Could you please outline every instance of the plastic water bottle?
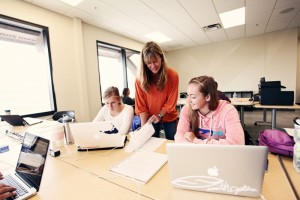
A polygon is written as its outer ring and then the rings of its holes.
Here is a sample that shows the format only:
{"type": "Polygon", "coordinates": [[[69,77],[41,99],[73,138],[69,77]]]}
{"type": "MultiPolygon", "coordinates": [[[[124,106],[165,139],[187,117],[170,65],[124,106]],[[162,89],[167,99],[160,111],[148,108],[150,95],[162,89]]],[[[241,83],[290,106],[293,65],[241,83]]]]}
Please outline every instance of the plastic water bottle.
{"type": "Polygon", "coordinates": [[[62,121],[64,124],[64,128],[66,143],[67,145],[72,144],[74,144],[74,139],[70,130],[69,123],[73,122],[73,119],[68,117],[69,116],[65,115],[62,117],[62,121]]]}
{"type": "Polygon", "coordinates": [[[236,99],[237,97],[237,95],[235,91],[233,94],[233,98],[236,99]]]}
{"type": "Polygon", "coordinates": [[[294,121],[294,139],[295,143],[294,148],[293,163],[295,168],[298,173],[300,173],[300,120],[299,118],[295,118],[294,121]]]}

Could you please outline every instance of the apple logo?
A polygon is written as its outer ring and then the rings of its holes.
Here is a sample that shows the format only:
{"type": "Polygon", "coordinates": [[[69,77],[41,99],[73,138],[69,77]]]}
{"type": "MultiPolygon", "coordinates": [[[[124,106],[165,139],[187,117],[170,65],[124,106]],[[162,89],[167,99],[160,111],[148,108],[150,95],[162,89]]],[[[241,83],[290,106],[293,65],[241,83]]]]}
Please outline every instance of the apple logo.
{"type": "Polygon", "coordinates": [[[99,140],[100,138],[100,134],[96,133],[95,135],[94,133],[94,139],[99,140]]]}
{"type": "Polygon", "coordinates": [[[208,170],[207,171],[210,176],[218,176],[219,174],[218,170],[219,171],[218,167],[217,169],[215,165],[214,167],[208,168],[208,170]]]}

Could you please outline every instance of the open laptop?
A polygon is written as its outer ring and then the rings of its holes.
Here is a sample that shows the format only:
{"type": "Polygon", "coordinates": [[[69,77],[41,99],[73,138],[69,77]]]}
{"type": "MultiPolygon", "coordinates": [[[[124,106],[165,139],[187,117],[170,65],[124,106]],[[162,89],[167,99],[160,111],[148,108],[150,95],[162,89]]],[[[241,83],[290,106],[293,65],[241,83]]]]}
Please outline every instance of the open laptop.
{"type": "Polygon", "coordinates": [[[42,119],[26,117],[24,118],[19,115],[0,115],[0,118],[4,121],[5,121],[11,125],[14,126],[19,126],[32,125],[37,124],[43,122],[43,120],[42,119]]]}
{"type": "Polygon", "coordinates": [[[168,164],[170,173],[171,183],[173,187],[184,189],[233,195],[253,197],[260,197],[265,172],[267,165],[268,148],[264,146],[228,145],[177,144],[172,143],[167,145],[168,164]]]}
{"type": "Polygon", "coordinates": [[[118,134],[117,131],[116,127],[110,122],[105,121],[102,121],[98,122],[93,122],[75,123],[71,123],[69,124],[71,132],[74,138],[76,144],[78,148],[78,151],[93,150],[105,149],[118,148],[123,148],[125,145],[126,140],[126,136],[118,134]]]}
{"type": "Polygon", "coordinates": [[[13,198],[19,200],[27,199],[30,197],[35,195],[39,190],[41,182],[46,160],[48,152],[48,149],[50,141],[46,139],[29,133],[25,133],[24,139],[22,145],[16,167],[15,172],[10,174],[6,175],[3,180],[0,180],[0,183],[4,183],[12,186],[16,188],[17,195],[13,198]]]}

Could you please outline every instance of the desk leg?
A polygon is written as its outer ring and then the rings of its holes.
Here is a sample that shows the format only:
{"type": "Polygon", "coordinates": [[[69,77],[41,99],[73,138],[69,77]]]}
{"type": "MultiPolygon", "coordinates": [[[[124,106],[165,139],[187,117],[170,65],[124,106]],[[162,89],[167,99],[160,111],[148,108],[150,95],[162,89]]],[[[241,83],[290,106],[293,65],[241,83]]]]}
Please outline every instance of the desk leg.
{"type": "Polygon", "coordinates": [[[244,126],[244,106],[240,106],[240,121],[243,128],[244,126]]]}
{"type": "Polygon", "coordinates": [[[267,123],[271,123],[272,122],[267,122],[266,116],[267,114],[267,109],[264,108],[263,111],[263,121],[256,121],[255,120],[254,125],[258,125],[258,123],[267,124],[267,123]]]}
{"type": "Polygon", "coordinates": [[[276,127],[276,109],[274,108],[273,107],[272,112],[271,125],[272,129],[275,129],[276,127]]]}

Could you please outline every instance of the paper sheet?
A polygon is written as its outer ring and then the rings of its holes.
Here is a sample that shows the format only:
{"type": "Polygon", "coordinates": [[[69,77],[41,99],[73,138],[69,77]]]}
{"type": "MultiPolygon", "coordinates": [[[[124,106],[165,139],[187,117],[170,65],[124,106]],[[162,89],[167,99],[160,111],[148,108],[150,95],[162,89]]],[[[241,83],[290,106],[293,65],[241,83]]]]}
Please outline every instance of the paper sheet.
{"type": "Polygon", "coordinates": [[[129,157],[110,169],[110,171],[123,176],[139,181],[143,183],[147,183],[155,174],[167,161],[167,156],[168,155],[159,153],[148,151],[137,151],[134,153],[129,157]]]}

